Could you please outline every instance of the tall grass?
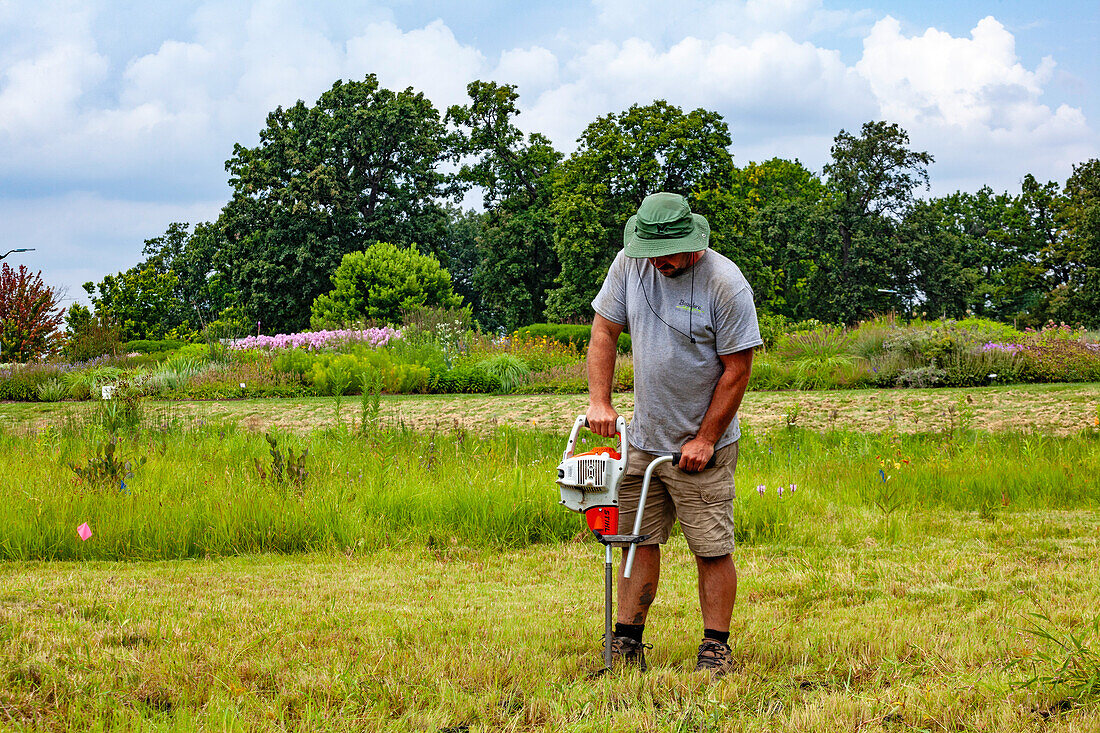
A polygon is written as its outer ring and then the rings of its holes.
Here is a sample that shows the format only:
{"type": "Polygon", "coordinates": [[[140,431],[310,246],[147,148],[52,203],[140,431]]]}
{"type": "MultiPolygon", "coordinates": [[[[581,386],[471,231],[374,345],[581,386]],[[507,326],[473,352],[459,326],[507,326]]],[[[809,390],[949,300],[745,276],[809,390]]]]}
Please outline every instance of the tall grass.
{"type": "MultiPolygon", "coordinates": [[[[568,540],[584,528],[579,516],[559,508],[554,476],[563,436],[504,428],[485,439],[463,432],[420,434],[398,428],[356,432],[338,427],[303,438],[275,434],[280,450],[309,451],[302,482],[273,481],[270,447],[261,435],[215,426],[143,432],[118,438],[115,461],[141,467],[116,482],[90,484],[72,466],[89,466],[110,436],[101,426],[73,426],[32,435],[0,434],[0,559],[124,559],[173,558],[263,552],[297,552],[440,542],[477,546],[513,546],[568,540]],[[74,529],[88,521],[94,538],[82,543],[74,529]]],[[[971,433],[961,426],[949,434],[875,436],[841,431],[819,434],[795,428],[743,436],[737,477],[739,538],[742,542],[857,543],[871,530],[889,538],[892,513],[975,512],[992,520],[1000,512],[1041,509],[1095,509],[1100,503],[1100,442],[1095,433],[1077,438],[971,433]],[[855,521],[836,523],[838,514],[855,521]]]]}

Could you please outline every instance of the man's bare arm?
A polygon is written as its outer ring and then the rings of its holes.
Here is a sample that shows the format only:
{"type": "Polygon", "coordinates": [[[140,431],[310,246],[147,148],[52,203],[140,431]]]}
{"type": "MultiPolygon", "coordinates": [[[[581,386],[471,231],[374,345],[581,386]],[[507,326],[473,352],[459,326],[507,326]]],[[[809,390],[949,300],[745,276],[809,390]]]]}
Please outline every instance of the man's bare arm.
{"type": "Polygon", "coordinates": [[[720,357],[724,370],[717,383],[710,403],[701,425],[695,437],[681,447],[682,457],[678,467],[686,471],[700,471],[714,454],[714,446],[725,432],[741,404],[750,377],[753,353],[751,348],[720,357]]]}
{"type": "Polygon", "coordinates": [[[608,437],[615,435],[615,424],[618,414],[611,402],[611,394],[615,365],[617,340],[623,329],[622,325],[609,320],[597,314],[593,322],[587,354],[587,365],[589,388],[589,404],[586,414],[591,430],[600,435],[608,437]]]}

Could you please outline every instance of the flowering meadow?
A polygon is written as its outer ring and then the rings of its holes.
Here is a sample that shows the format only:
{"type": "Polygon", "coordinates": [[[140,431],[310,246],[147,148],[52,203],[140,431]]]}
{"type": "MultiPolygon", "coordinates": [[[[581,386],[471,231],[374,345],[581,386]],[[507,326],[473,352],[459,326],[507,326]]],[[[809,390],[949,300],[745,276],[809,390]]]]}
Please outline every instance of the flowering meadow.
{"type": "MultiPolygon", "coordinates": [[[[122,385],[122,392],[162,399],[222,399],[362,394],[365,385],[376,385],[382,393],[536,393],[581,394],[587,391],[585,361],[588,327],[537,324],[504,336],[486,336],[459,321],[438,318],[395,328],[391,326],[252,336],[220,342],[172,345],[171,350],[106,356],[82,363],[55,362],[0,366],[0,400],[50,402],[98,398],[104,385],[122,385]]],[[[1006,325],[980,319],[904,322],[884,316],[847,329],[813,322],[777,324],[764,318],[765,345],[755,356],[750,390],[772,390],[970,387],[1023,383],[1100,382],[1100,334],[1051,323],[1042,329],[1018,331],[1006,325]]],[[[623,337],[615,366],[615,389],[622,391],[633,389],[633,366],[629,337],[623,337]]]]}

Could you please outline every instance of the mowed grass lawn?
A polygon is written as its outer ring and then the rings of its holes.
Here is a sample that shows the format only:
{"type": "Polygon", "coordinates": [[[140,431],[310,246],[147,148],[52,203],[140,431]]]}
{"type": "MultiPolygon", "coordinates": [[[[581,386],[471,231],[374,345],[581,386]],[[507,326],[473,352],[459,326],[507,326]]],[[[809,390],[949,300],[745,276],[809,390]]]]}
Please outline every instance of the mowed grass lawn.
{"type": "Polygon", "coordinates": [[[599,666],[603,569],[594,544],[539,545],[520,551],[412,547],[355,555],[258,556],[163,563],[10,563],[0,567],[0,661],[4,678],[0,717],[14,729],[355,730],[464,731],[881,730],[1096,731],[1097,704],[1072,706],[1059,694],[1012,687],[1030,675],[1028,669],[1005,668],[1050,646],[1019,630],[1030,612],[1041,610],[1060,628],[1078,627],[1095,614],[1100,594],[1097,517],[1081,513],[1031,513],[988,522],[962,515],[936,517],[921,538],[895,545],[876,539],[873,526],[856,546],[756,546],[739,549],[740,588],[732,639],[739,670],[715,684],[691,671],[700,630],[692,561],[682,540],[675,537],[665,552],[662,587],[647,627],[651,671],[587,678],[599,666]]]}
{"type": "MultiPolygon", "coordinates": [[[[1095,474],[1098,384],[1028,390],[1006,403],[1067,404],[1080,426],[1059,440],[1020,441],[1044,465],[1045,488],[1036,495],[1015,475],[1009,504],[985,501],[979,510],[963,511],[912,499],[888,513],[852,482],[851,470],[874,474],[869,453],[848,467],[830,442],[767,436],[768,426],[753,428],[754,458],[738,469],[744,479],[778,481],[798,444],[834,457],[813,476],[814,466],[798,466],[798,500],[757,497],[751,485],[739,484],[740,512],[762,529],[736,553],[741,581],[732,638],[738,669],[716,684],[691,671],[701,630],[693,562],[681,538],[674,536],[665,553],[661,588],[647,627],[650,671],[588,678],[600,665],[603,596],[602,549],[591,541],[545,542],[510,548],[437,533],[404,532],[369,549],[352,544],[319,553],[120,563],[14,561],[0,564],[0,727],[15,730],[161,730],[630,731],[833,731],[879,730],[1100,731],[1100,684],[1022,684],[1070,662],[1100,678],[1100,643],[1092,626],[1100,607],[1100,526],[1095,489],[1064,456],[1095,474]],[[774,514],[786,527],[769,531],[767,503],[807,510],[774,514]],[[1076,653],[1030,631],[1036,613],[1047,617],[1037,622],[1076,653]],[[1074,489],[1058,496],[1050,476],[1072,476],[1074,489]],[[1057,496],[1059,511],[1038,505],[1035,496],[1057,496]],[[845,497],[830,497],[834,471],[845,497]]],[[[988,442],[999,465],[983,463],[985,425],[977,410],[999,389],[929,393],[943,413],[945,468],[972,454],[975,476],[996,475],[1014,442],[988,442]]],[[[888,403],[920,393],[802,393],[775,410],[777,424],[804,425],[825,399],[850,401],[846,410],[876,414],[888,403]]],[[[461,483],[463,438],[426,463],[422,443],[403,469],[412,478],[438,476],[442,487],[461,483]]],[[[43,460],[49,449],[23,406],[3,406],[7,431],[28,431],[13,442],[28,460],[43,460]]],[[[442,431],[480,408],[474,397],[436,400],[429,429],[442,431]]],[[[489,442],[483,454],[522,476],[545,468],[489,442]]],[[[880,431],[919,422],[916,402],[877,418],[880,431]]],[[[541,416],[576,415],[584,397],[542,403],[541,416]]],[[[218,419],[209,404],[169,406],[176,418],[194,409],[198,420],[218,419]]],[[[332,400],[316,402],[318,428],[333,426],[332,400]]],[[[256,405],[268,417],[310,401],[256,405]]],[[[932,443],[920,475],[937,475],[932,443]]],[[[819,419],[850,429],[830,406],[819,419]]],[[[149,495],[140,475],[133,483],[135,501],[149,495]]],[[[551,474],[546,470],[547,502],[557,503],[551,474]]],[[[248,478],[225,469],[226,487],[248,478]]],[[[13,499],[33,507],[30,486],[13,499]]],[[[356,410],[352,398],[342,405],[344,421],[356,410]]],[[[73,421],[80,417],[60,412],[46,421],[73,421]]],[[[184,438],[205,450],[210,438],[184,438]]],[[[347,451],[367,449],[349,439],[347,451]]],[[[971,505],[948,494],[943,501],[971,505]]]]}

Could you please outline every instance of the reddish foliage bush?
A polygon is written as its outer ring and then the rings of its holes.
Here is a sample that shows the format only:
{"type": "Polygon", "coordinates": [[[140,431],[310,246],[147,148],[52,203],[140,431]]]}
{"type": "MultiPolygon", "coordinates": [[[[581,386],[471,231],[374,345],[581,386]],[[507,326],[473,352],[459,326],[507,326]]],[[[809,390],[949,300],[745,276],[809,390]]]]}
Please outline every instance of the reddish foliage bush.
{"type": "Polygon", "coordinates": [[[1022,352],[1021,381],[1038,382],[1076,382],[1100,380],[1100,345],[1064,339],[1040,339],[1028,344],[1022,352]]]}
{"type": "Polygon", "coordinates": [[[25,362],[51,354],[60,344],[62,336],[59,330],[65,309],[59,309],[57,294],[41,280],[41,272],[32,275],[25,265],[20,265],[18,269],[13,269],[5,263],[0,266],[0,359],[25,362]]]}

